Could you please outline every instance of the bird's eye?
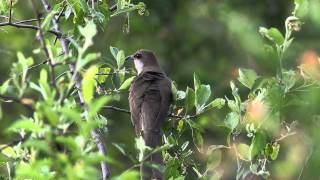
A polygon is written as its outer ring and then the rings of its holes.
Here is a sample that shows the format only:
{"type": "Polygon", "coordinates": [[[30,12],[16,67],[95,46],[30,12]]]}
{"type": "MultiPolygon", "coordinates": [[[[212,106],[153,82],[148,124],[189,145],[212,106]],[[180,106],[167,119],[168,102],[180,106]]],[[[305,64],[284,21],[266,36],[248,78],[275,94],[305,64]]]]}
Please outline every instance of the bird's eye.
{"type": "Polygon", "coordinates": [[[140,59],[142,56],[142,54],[140,53],[136,53],[134,56],[135,59],[140,59]]]}

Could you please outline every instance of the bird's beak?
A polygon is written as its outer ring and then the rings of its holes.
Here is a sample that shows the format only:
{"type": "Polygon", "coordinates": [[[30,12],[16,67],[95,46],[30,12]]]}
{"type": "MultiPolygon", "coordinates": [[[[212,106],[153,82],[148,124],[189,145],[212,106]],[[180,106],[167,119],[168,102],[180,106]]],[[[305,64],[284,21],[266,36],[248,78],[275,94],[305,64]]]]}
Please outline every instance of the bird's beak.
{"type": "Polygon", "coordinates": [[[134,59],[133,55],[130,55],[126,57],[125,60],[125,61],[134,60],[134,59]]]}

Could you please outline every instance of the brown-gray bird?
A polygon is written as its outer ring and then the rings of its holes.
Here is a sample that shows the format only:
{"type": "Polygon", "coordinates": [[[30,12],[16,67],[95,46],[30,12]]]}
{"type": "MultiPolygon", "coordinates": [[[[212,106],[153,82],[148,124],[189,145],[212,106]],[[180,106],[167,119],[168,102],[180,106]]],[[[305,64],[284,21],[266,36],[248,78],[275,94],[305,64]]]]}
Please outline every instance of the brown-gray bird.
{"type": "MultiPolygon", "coordinates": [[[[171,81],[162,70],[159,65],[153,52],[148,50],[139,50],[134,55],[128,56],[127,60],[132,59],[138,74],[130,87],[129,102],[131,114],[131,117],[137,136],[142,135],[147,146],[154,148],[161,145],[162,134],[161,130],[164,122],[168,114],[169,108],[172,100],[171,81]]],[[[143,164],[140,169],[142,175],[142,179],[146,180],[155,179],[163,179],[163,176],[161,172],[143,164]]],[[[156,164],[163,164],[162,155],[158,153],[151,156],[147,161],[156,164]]]]}

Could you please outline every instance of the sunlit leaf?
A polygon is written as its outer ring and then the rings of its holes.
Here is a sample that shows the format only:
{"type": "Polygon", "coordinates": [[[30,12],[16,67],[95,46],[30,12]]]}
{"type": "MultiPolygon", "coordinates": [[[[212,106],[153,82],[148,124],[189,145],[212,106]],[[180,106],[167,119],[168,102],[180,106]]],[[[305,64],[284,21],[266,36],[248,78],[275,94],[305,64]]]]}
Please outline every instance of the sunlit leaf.
{"type": "Polygon", "coordinates": [[[95,79],[94,79],[97,72],[98,72],[98,68],[95,66],[91,66],[85,73],[83,77],[82,84],[82,89],[84,101],[87,103],[90,103],[93,97],[95,88],[95,79]]]}
{"type": "Polygon", "coordinates": [[[239,77],[238,79],[242,84],[250,89],[251,89],[254,84],[255,80],[259,77],[258,76],[254,70],[250,69],[239,68],[239,77]]]}
{"type": "Polygon", "coordinates": [[[251,143],[250,148],[250,160],[252,160],[261,152],[262,152],[265,146],[266,142],[266,138],[264,134],[264,133],[258,131],[254,136],[251,143]]]}
{"type": "Polygon", "coordinates": [[[132,82],[136,76],[133,76],[125,80],[119,88],[119,90],[127,90],[130,86],[132,82]]]}

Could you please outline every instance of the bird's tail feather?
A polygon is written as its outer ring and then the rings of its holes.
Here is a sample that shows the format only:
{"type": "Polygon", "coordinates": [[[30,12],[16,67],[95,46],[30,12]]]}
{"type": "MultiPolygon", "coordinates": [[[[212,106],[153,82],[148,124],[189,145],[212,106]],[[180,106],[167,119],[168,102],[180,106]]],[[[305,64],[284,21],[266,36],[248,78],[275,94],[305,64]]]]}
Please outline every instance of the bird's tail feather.
{"type": "MultiPolygon", "coordinates": [[[[141,175],[141,179],[145,180],[149,180],[154,179],[160,180],[164,179],[163,177],[163,173],[158,170],[159,169],[152,168],[149,166],[145,164],[142,164],[140,169],[141,175]]],[[[144,140],[147,146],[154,148],[161,145],[161,133],[159,132],[144,132],[143,135],[144,140]]],[[[146,158],[146,162],[149,162],[153,164],[161,165],[163,164],[163,160],[160,152],[153,154],[147,159],[146,158]]]]}

